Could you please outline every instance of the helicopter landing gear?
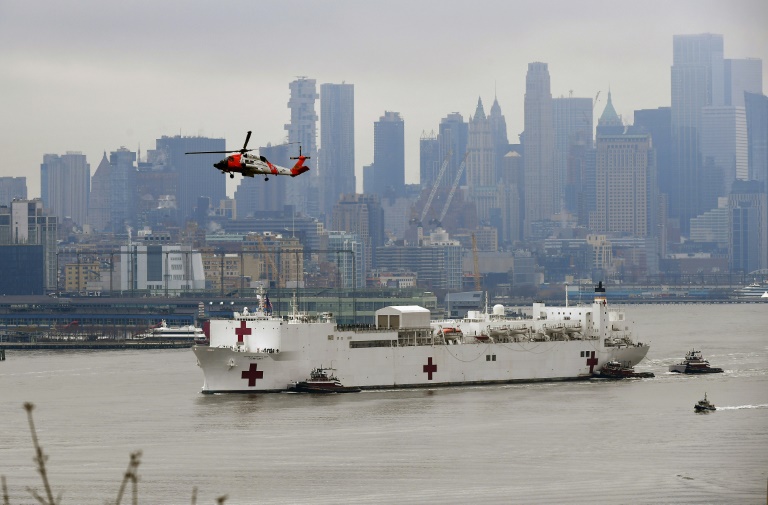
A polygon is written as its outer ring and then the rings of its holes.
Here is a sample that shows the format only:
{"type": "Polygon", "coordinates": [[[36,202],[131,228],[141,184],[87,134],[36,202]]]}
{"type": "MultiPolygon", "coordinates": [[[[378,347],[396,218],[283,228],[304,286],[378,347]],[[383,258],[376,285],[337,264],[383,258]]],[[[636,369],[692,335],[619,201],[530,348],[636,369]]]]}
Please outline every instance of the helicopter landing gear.
{"type": "Polygon", "coordinates": [[[234,174],[232,173],[230,173],[229,176],[230,178],[234,178],[234,174]]]}
{"type": "Polygon", "coordinates": [[[264,180],[267,181],[270,179],[267,177],[266,176],[264,180]]]}

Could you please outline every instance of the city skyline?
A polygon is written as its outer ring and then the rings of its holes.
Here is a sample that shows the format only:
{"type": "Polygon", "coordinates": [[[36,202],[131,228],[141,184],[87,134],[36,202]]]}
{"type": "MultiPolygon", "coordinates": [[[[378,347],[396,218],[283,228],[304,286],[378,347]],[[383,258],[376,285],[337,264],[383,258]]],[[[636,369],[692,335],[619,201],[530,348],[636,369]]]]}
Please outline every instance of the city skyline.
{"type": "MultiPolygon", "coordinates": [[[[124,146],[143,155],[164,135],[204,136],[227,139],[227,148],[236,147],[246,130],[254,130],[254,145],[278,144],[286,139],[282,126],[290,120],[288,84],[298,76],[307,76],[319,84],[344,82],[355,85],[355,169],[360,191],[363,167],[373,162],[373,123],[387,111],[399,111],[405,124],[406,183],[418,182],[421,131],[438,131],[440,120],[454,111],[470,117],[480,97],[487,105],[497,98],[507,122],[509,142],[516,143],[523,128],[525,77],[528,62],[548,63],[552,97],[600,97],[593,110],[600,114],[610,88],[617,112],[629,123],[635,110],[669,106],[673,34],[722,33],[725,58],[758,58],[768,62],[768,7],[758,1],[650,3],[642,12],[600,2],[545,2],[536,6],[492,1],[469,4],[462,2],[420,2],[415,9],[398,2],[359,4],[339,1],[300,5],[267,1],[252,5],[235,1],[187,8],[176,2],[103,7],[101,3],[63,2],[51,5],[35,2],[2,4],[0,39],[13,49],[0,55],[0,77],[7,120],[0,128],[4,157],[0,176],[27,176],[30,197],[40,196],[39,173],[44,154],[84,153],[93,173],[103,154],[124,146]],[[464,21],[479,20],[469,37],[439,35],[462,29],[464,21]],[[399,32],[396,38],[382,36],[394,28],[399,32]],[[334,28],[342,16],[345,20],[342,31],[334,28]]],[[[227,180],[227,192],[231,197],[236,185],[227,180]]],[[[763,65],[763,82],[768,82],[768,65],[763,65]]]]}

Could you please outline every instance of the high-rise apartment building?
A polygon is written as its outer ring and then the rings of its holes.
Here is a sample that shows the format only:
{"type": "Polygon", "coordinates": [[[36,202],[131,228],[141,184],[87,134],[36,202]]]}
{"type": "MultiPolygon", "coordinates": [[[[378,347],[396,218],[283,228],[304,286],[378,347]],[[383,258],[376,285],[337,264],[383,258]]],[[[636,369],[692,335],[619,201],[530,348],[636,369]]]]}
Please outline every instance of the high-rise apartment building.
{"type": "Polygon", "coordinates": [[[531,224],[538,221],[550,220],[559,209],[556,203],[554,163],[554,131],[549,71],[547,63],[535,62],[528,64],[526,79],[526,90],[524,102],[524,131],[523,138],[525,177],[525,208],[526,236],[531,235],[531,224]]]}
{"type": "Polygon", "coordinates": [[[328,217],[341,194],[356,193],[354,137],[354,84],[321,84],[320,89],[320,133],[321,139],[317,162],[320,193],[320,211],[328,217]]]}
{"type": "MultiPolygon", "coordinates": [[[[300,145],[304,155],[308,156],[313,160],[317,160],[317,122],[318,118],[315,109],[315,102],[319,97],[316,91],[316,80],[300,77],[289,83],[290,97],[287,105],[290,110],[290,122],[284,125],[284,129],[288,132],[288,142],[300,145]]],[[[314,170],[303,176],[293,179],[286,189],[286,203],[294,206],[296,210],[315,217],[320,213],[320,200],[317,189],[318,171],[314,170]]],[[[291,145],[297,150],[294,155],[299,154],[297,145],[291,145]]]]}
{"type": "Polygon", "coordinates": [[[46,207],[50,209],[59,219],[70,218],[75,224],[82,225],[86,223],[90,188],[90,166],[87,162],[85,155],[79,152],[70,151],[63,155],[46,154],[41,165],[41,199],[46,207]]]}
{"type": "Polygon", "coordinates": [[[27,199],[27,192],[26,177],[0,177],[0,205],[4,205],[8,206],[15,199],[27,199]]]}
{"type": "Polygon", "coordinates": [[[405,185],[404,125],[404,121],[398,112],[387,111],[378,121],[374,122],[374,162],[364,170],[364,192],[376,194],[380,196],[398,197],[404,195],[405,185]]]}

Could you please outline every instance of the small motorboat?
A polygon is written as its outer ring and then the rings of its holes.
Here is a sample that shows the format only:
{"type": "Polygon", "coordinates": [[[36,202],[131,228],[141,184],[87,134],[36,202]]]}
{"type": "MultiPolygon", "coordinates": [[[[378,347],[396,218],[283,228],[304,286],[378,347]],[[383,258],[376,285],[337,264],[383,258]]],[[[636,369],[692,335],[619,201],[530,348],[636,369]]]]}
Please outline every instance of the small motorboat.
{"type": "Polygon", "coordinates": [[[669,371],[686,374],[722,373],[724,369],[710,366],[708,361],[703,358],[701,352],[693,349],[686,354],[685,360],[680,363],[669,366],[669,371]]]}
{"type": "Polygon", "coordinates": [[[623,365],[617,361],[609,361],[603,365],[603,366],[599,371],[595,372],[595,375],[600,378],[618,379],[629,378],[652,378],[656,376],[651,372],[635,372],[633,367],[623,365]]]}
{"type": "Polygon", "coordinates": [[[715,411],[716,409],[714,404],[708,401],[706,393],[704,399],[697,402],[694,407],[695,412],[704,412],[715,411]]]}
{"type": "Polygon", "coordinates": [[[289,384],[288,391],[312,393],[345,393],[360,392],[362,388],[343,386],[337,377],[331,373],[332,369],[321,368],[317,368],[311,371],[309,379],[302,381],[289,384]]]}

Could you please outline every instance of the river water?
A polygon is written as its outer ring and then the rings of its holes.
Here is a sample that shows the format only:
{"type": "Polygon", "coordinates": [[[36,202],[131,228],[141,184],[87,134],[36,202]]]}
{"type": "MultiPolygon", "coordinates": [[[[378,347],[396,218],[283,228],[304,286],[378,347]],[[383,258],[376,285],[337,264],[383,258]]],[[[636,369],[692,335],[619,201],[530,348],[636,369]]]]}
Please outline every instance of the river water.
{"type": "MultiPolygon", "coordinates": [[[[201,395],[202,376],[191,350],[126,351],[9,351],[0,366],[0,475],[5,475],[11,505],[36,503],[26,488],[43,489],[33,461],[34,452],[23,402],[35,403],[34,418],[55,496],[61,492],[63,505],[114,503],[131,451],[142,450],[137,497],[140,504],[190,504],[196,487],[198,504],[215,504],[216,498],[227,494],[226,504],[449,503],[586,503],[636,504],[765,503],[768,478],[768,304],[652,305],[625,307],[641,341],[652,343],[648,356],[635,370],[655,372],[653,379],[363,392],[358,394],[317,396],[294,394],[240,395],[201,395]],[[694,346],[726,373],[701,376],[667,374],[668,365],[680,359],[694,346]],[[719,410],[708,414],[694,414],[693,405],[706,393],[719,410]]],[[[129,492],[121,503],[131,503],[129,492]]]]}

